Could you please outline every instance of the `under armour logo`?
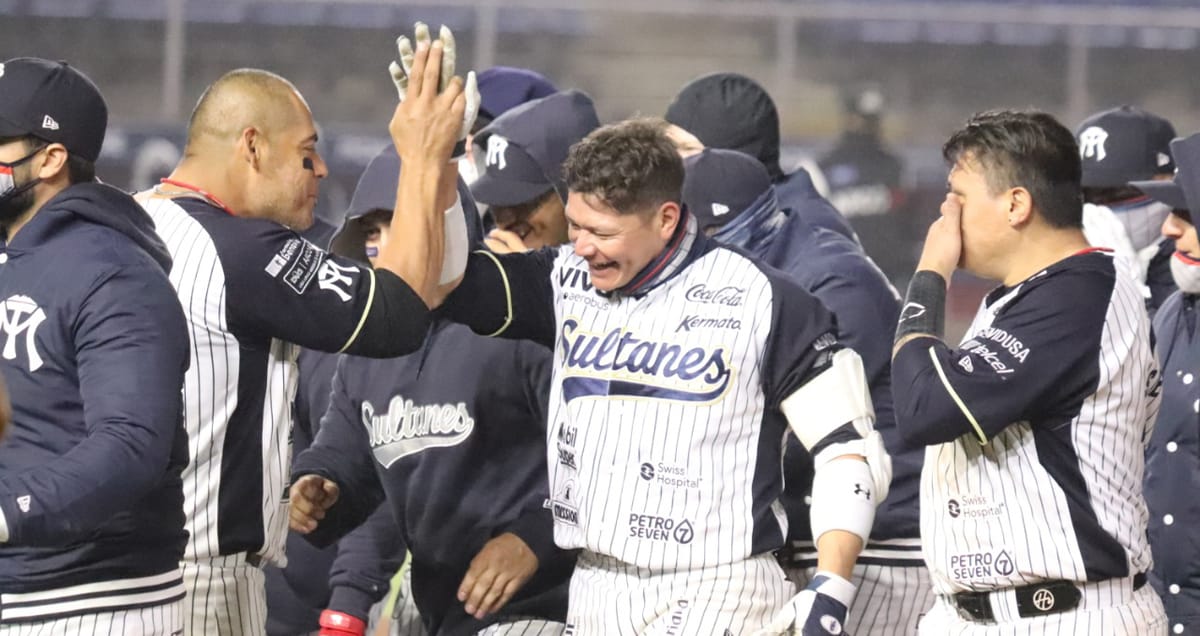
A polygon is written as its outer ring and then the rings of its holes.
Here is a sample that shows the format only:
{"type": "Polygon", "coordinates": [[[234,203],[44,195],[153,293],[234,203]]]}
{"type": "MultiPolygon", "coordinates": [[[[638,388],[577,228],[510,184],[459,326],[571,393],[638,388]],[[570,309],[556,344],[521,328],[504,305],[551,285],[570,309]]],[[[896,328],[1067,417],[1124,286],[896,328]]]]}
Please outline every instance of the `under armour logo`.
{"type": "Polygon", "coordinates": [[[16,360],[19,337],[24,334],[25,348],[27,352],[30,373],[42,367],[43,361],[37,350],[35,339],[37,329],[46,318],[44,312],[31,298],[21,295],[14,295],[0,303],[0,330],[7,335],[0,357],[6,360],[16,360]]]}
{"type": "Polygon", "coordinates": [[[1102,161],[1106,158],[1105,144],[1108,134],[1103,128],[1093,126],[1086,129],[1080,134],[1079,141],[1081,158],[1093,158],[1097,161],[1102,161]]]}
{"type": "Polygon", "coordinates": [[[52,130],[59,130],[60,126],[59,126],[58,122],[48,115],[45,115],[43,120],[42,127],[43,129],[52,130]]]}
{"type": "Polygon", "coordinates": [[[856,483],[855,486],[854,494],[859,495],[865,495],[866,499],[870,500],[871,495],[869,490],[862,488],[861,484],[856,483]]]}
{"type": "Polygon", "coordinates": [[[714,216],[719,217],[724,215],[730,212],[730,207],[723,204],[717,203],[711,204],[712,211],[714,216]]]}
{"type": "Polygon", "coordinates": [[[348,292],[352,282],[350,275],[356,272],[356,268],[348,266],[342,266],[330,259],[322,264],[318,272],[318,284],[321,289],[335,292],[343,302],[349,301],[352,297],[348,292]]]}
{"type": "Polygon", "coordinates": [[[1052,592],[1048,589],[1044,588],[1040,588],[1035,591],[1032,598],[1032,602],[1037,609],[1044,612],[1051,610],[1054,606],[1056,601],[1052,592]]]}
{"type": "Polygon", "coordinates": [[[488,138],[487,145],[487,152],[485,162],[487,166],[495,166],[500,170],[504,170],[506,167],[505,153],[508,145],[507,139],[499,135],[493,134],[488,138]]]}

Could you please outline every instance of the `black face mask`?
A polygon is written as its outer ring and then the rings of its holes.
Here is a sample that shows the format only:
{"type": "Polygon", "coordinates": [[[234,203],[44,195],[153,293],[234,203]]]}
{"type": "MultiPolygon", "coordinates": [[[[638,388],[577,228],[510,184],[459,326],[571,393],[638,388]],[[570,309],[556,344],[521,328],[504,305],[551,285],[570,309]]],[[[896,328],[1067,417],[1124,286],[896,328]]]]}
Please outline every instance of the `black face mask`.
{"type": "Polygon", "coordinates": [[[24,157],[10,163],[0,162],[0,223],[5,223],[14,219],[27,212],[34,202],[34,194],[33,189],[42,179],[36,178],[18,186],[15,182],[15,168],[20,165],[29,161],[45,146],[36,149],[24,157]]]}

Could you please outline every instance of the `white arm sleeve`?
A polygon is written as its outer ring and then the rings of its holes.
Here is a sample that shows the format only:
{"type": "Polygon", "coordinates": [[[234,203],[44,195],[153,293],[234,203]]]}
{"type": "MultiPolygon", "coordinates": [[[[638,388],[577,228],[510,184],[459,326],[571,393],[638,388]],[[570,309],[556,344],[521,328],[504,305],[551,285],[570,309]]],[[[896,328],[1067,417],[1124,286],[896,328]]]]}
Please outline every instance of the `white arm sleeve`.
{"type": "Polygon", "coordinates": [[[467,227],[461,200],[457,195],[454,204],[444,212],[444,223],[445,241],[444,256],[439,284],[447,284],[459,278],[464,274],[470,249],[467,227]]]}
{"type": "Polygon", "coordinates": [[[875,508],[887,495],[891,479],[891,462],[878,433],[873,428],[874,412],[861,359],[855,351],[844,349],[834,354],[829,368],[803,385],[782,401],[781,408],[792,430],[808,450],[819,449],[813,456],[815,471],[812,490],[811,524],[814,541],[827,531],[837,529],[854,533],[866,543],[873,521],[875,508]],[[826,438],[848,424],[852,425],[856,438],[829,442],[826,438]],[[863,459],[842,457],[846,455],[857,455],[863,459]]]}

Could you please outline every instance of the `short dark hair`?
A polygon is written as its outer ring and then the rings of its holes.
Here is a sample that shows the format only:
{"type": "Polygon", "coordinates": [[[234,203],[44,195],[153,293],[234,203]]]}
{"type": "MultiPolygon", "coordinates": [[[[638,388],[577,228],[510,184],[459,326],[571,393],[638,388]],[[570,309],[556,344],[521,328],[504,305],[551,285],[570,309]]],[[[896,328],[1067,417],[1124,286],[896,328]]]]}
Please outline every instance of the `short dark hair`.
{"type": "Polygon", "coordinates": [[[1058,228],[1078,228],[1082,226],[1081,162],[1074,134],[1049,114],[1033,110],[995,110],[973,115],[964,127],[953,134],[943,147],[943,157],[951,167],[966,159],[979,164],[993,194],[1012,187],[1022,187],[1031,193],[1034,206],[1050,226],[1058,228]]]}
{"type": "Polygon", "coordinates": [[[666,123],[658,118],[638,118],[598,128],[572,147],[563,167],[564,181],[570,191],[595,196],[620,213],[631,213],[657,207],[667,202],[680,203],[684,172],[683,164],[675,147],[665,134],[666,123]]]}

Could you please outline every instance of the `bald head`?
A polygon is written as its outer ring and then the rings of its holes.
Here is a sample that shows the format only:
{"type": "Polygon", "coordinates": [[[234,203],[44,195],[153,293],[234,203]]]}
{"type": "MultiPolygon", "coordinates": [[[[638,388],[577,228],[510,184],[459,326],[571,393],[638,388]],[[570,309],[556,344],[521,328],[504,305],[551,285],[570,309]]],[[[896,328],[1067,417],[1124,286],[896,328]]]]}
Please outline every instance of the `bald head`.
{"type": "Polygon", "coordinates": [[[211,141],[226,142],[236,140],[246,128],[253,128],[269,136],[274,132],[294,125],[300,118],[308,116],[308,107],[293,84],[279,75],[258,69],[239,69],[226,73],[209,87],[200,98],[189,120],[187,147],[187,154],[195,152],[201,144],[211,141]]]}

